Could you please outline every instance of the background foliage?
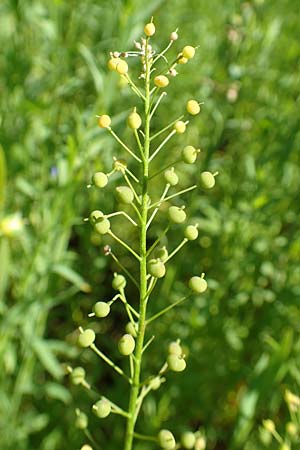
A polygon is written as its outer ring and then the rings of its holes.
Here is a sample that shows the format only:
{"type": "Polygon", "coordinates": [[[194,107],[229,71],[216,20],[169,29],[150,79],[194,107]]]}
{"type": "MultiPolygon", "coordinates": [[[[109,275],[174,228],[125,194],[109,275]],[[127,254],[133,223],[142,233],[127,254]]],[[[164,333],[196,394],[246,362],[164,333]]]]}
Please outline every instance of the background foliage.
{"type": "MultiPolygon", "coordinates": [[[[113,196],[102,196],[85,188],[94,170],[110,170],[111,157],[120,153],[115,143],[95,126],[95,114],[108,112],[124,131],[123,121],[132,105],[130,92],[119,84],[118,77],[105,69],[109,50],[132,48],[132,41],[140,36],[144,22],[153,14],[157,25],[157,43],[166,43],[170,31],[179,27],[178,51],[186,44],[199,45],[197,56],[170,85],[168,98],[160,109],[157,127],[182,110],[185,100],[193,96],[204,102],[203,111],[188,130],[188,139],[202,148],[201,167],[219,171],[217,188],[207,196],[192,194],[188,204],[189,215],[199,222],[200,235],[196,244],[184,249],[157,292],[157,306],[178,297],[189,274],[204,270],[208,275],[210,289],[206,294],[179,308],[156,325],[155,334],[161,336],[153,346],[152,369],[161,363],[169,340],[180,335],[189,352],[188,367],[183,376],[176,376],[146,402],[141,428],[147,433],[154,433],[163,425],[177,431],[200,426],[206,429],[209,449],[242,449],[273,448],[261,439],[260,424],[265,417],[272,417],[281,431],[289,417],[283,398],[285,386],[296,392],[300,391],[299,287],[300,283],[299,180],[300,110],[299,106],[300,50],[297,2],[286,0],[271,2],[260,0],[249,2],[210,0],[137,1],[123,0],[80,1],[4,0],[0,6],[0,106],[0,207],[2,235],[0,239],[0,385],[0,424],[1,448],[27,450],[79,449],[84,437],[74,428],[74,412],[76,405],[87,411],[91,402],[86,393],[69,385],[61,363],[84,361],[90,381],[112,398],[126,404],[124,389],[93,355],[86,351],[80,356],[74,344],[74,328],[84,323],[93,303],[99,298],[109,298],[114,265],[102,253],[102,244],[81,220],[93,209],[112,210],[113,196]],[[13,217],[21,226],[19,232],[7,231],[6,223],[13,217]]],[[[118,418],[106,419],[100,432],[97,420],[91,417],[92,425],[106,449],[119,448],[123,429],[118,418]]],[[[103,348],[114,353],[121,319],[117,312],[103,325],[95,324],[103,335],[103,348]]],[[[199,166],[180,173],[183,180],[197,179],[199,166]]],[[[180,139],[168,149],[178,155],[182,144],[180,139]]],[[[172,247],[177,242],[176,229],[167,243],[172,247]]]]}

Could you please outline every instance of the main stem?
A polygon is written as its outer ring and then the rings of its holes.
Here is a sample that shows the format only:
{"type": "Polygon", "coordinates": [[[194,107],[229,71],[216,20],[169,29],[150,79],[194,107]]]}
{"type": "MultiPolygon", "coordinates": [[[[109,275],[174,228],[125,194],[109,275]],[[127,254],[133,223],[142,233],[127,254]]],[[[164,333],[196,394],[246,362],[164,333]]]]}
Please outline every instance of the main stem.
{"type": "Polygon", "coordinates": [[[139,239],[140,247],[140,292],[139,315],[138,331],[136,343],[133,378],[131,387],[128,411],[129,415],[127,422],[124,446],[124,450],[132,450],[136,417],[137,400],[139,393],[141,366],[146,324],[147,287],[147,246],[146,242],[147,234],[148,206],[148,187],[149,165],[150,131],[150,63],[148,57],[148,40],[147,38],[146,50],[145,97],[144,101],[145,111],[144,144],[144,151],[142,181],[142,199],[140,208],[141,220],[139,239]]]}

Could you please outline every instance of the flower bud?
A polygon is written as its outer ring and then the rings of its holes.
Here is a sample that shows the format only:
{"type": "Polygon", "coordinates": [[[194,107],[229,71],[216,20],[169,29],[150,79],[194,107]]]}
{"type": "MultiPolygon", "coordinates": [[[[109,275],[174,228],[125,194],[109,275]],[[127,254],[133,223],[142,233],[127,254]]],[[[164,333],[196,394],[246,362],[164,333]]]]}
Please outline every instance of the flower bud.
{"type": "Polygon", "coordinates": [[[190,289],[194,291],[196,293],[202,293],[206,291],[207,287],[207,283],[205,279],[203,277],[193,276],[189,281],[189,285],[190,289]]]}
{"type": "Polygon", "coordinates": [[[183,161],[188,164],[192,164],[196,161],[198,153],[200,152],[200,149],[195,149],[193,146],[189,145],[183,148],[181,155],[183,161]]]}
{"type": "Polygon", "coordinates": [[[169,80],[166,76],[162,75],[159,75],[154,78],[154,83],[157,87],[162,88],[168,86],[169,82],[169,80]]]}
{"type": "Polygon", "coordinates": [[[102,188],[106,186],[108,182],[108,178],[106,174],[102,172],[97,172],[93,175],[92,179],[92,183],[97,187],[102,188]]]}
{"type": "Polygon", "coordinates": [[[103,397],[101,399],[94,404],[92,408],[97,417],[102,418],[106,418],[111,412],[111,404],[109,400],[103,397]]]}
{"type": "Polygon", "coordinates": [[[195,48],[191,46],[185,46],[182,51],[182,53],[183,57],[188,59],[188,60],[193,58],[195,54],[195,48]]]}
{"type": "Polygon", "coordinates": [[[148,273],[152,276],[156,278],[161,278],[165,276],[166,270],[164,263],[159,259],[152,259],[150,260],[149,260],[147,265],[148,273]]]}
{"type": "Polygon", "coordinates": [[[94,228],[98,233],[102,235],[107,234],[110,229],[110,222],[108,219],[104,218],[101,219],[95,223],[94,228]]]}
{"type": "Polygon", "coordinates": [[[186,124],[182,121],[181,120],[177,121],[174,125],[174,129],[178,134],[182,134],[184,133],[186,129],[186,124]]]}
{"type": "Polygon", "coordinates": [[[127,123],[130,128],[134,130],[139,129],[142,123],[142,121],[140,115],[136,112],[134,111],[128,116],[127,123]]]}
{"type": "Polygon", "coordinates": [[[127,356],[133,353],[135,346],[135,341],[132,335],[130,334],[124,334],[119,341],[118,346],[119,351],[121,355],[127,356]]]}
{"type": "Polygon", "coordinates": [[[181,436],[181,443],[184,448],[189,450],[193,449],[196,441],[196,437],[194,433],[190,431],[185,431],[181,436]]]}
{"type": "Polygon", "coordinates": [[[165,170],[164,175],[164,179],[165,177],[166,182],[172,186],[174,186],[178,184],[179,180],[178,176],[175,171],[173,166],[171,169],[169,169],[165,170]]]}
{"type": "Polygon", "coordinates": [[[180,372],[184,371],[186,367],[186,363],[184,359],[173,354],[169,354],[167,358],[167,363],[170,370],[176,372],[180,372]]]}
{"type": "Polygon", "coordinates": [[[187,103],[186,108],[188,113],[192,115],[197,115],[200,111],[200,107],[199,103],[195,100],[189,100],[187,103]]]}
{"type": "Polygon", "coordinates": [[[200,183],[202,187],[206,189],[210,189],[214,187],[215,183],[215,179],[214,175],[210,172],[209,171],[205,171],[201,173],[200,178],[200,183]]]}
{"type": "Polygon", "coordinates": [[[186,219],[186,215],[185,211],[181,208],[175,206],[171,206],[170,208],[169,206],[168,215],[170,220],[175,223],[183,223],[186,219]]]}
{"type": "Polygon", "coordinates": [[[178,38],[178,33],[175,31],[171,33],[170,36],[170,40],[173,41],[177,40],[178,38]]]}
{"type": "Polygon", "coordinates": [[[81,384],[85,379],[85,377],[86,373],[84,368],[82,367],[75,367],[70,374],[70,377],[72,384],[77,385],[81,384]]]}
{"type": "Polygon", "coordinates": [[[149,383],[149,387],[153,390],[158,390],[161,385],[163,380],[159,377],[161,376],[157,376],[152,379],[151,379],[149,383]]]}
{"type": "Polygon", "coordinates": [[[78,338],[78,345],[84,348],[89,347],[95,340],[95,332],[91,329],[87,329],[80,333],[80,334],[78,338]]]}
{"type": "Polygon", "coordinates": [[[125,75],[128,71],[128,63],[127,65],[126,61],[120,60],[116,65],[116,71],[121,75],[125,75]]]}
{"type": "Polygon", "coordinates": [[[188,225],[185,229],[184,234],[185,238],[187,238],[189,240],[196,240],[198,236],[198,231],[197,227],[192,225],[188,225]]]}
{"type": "Polygon", "coordinates": [[[99,301],[94,305],[93,310],[97,318],[103,318],[107,317],[110,312],[110,306],[109,304],[105,302],[99,301]]]}
{"type": "Polygon", "coordinates": [[[166,247],[164,246],[156,250],[155,254],[156,258],[160,259],[163,263],[167,260],[168,256],[168,251],[166,247]]]}
{"type": "Polygon", "coordinates": [[[144,33],[149,37],[154,35],[155,33],[155,25],[151,22],[152,23],[147,23],[144,28],[144,33]]]}
{"type": "Polygon", "coordinates": [[[117,198],[120,202],[124,204],[128,204],[132,203],[134,199],[134,195],[131,189],[127,186],[120,186],[116,187],[116,194],[117,198]]]}
{"type": "Polygon", "coordinates": [[[126,279],[123,275],[114,273],[114,280],[113,278],[112,285],[113,289],[118,290],[124,289],[126,286],[126,279]]]}
{"type": "Polygon", "coordinates": [[[137,325],[132,323],[133,322],[128,322],[125,328],[126,332],[131,335],[135,338],[137,337],[137,325]]]}
{"type": "Polygon", "coordinates": [[[101,128],[109,128],[111,123],[111,119],[110,116],[106,115],[102,115],[98,117],[98,126],[101,128]]]}
{"type": "Polygon", "coordinates": [[[176,446],[176,442],[174,437],[172,433],[169,430],[165,429],[161,429],[158,435],[158,442],[160,447],[165,450],[174,450],[176,446]]]}

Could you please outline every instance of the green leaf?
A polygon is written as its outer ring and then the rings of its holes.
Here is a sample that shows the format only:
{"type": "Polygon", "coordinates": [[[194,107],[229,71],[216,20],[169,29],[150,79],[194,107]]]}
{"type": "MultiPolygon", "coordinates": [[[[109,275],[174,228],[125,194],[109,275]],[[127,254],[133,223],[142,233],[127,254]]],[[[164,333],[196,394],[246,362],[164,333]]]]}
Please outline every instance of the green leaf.
{"type": "Polygon", "coordinates": [[[69,267],[65,265],[61,264],[56,264],[52,267],[52,271],[57,274],[61,276],[68,281],[76,286],[83,292],[89,293],[91,290],[90,286],[79,274],[69,267]]]}
{"type": "Polygon", "coordinates": [[[33,342],[32,346],[38,358],[43,366],[53,377],[57,379],[61,378],[65,374],[58,360],[51,349],[47,342],[41,339],[37,338],[33,342]]]}

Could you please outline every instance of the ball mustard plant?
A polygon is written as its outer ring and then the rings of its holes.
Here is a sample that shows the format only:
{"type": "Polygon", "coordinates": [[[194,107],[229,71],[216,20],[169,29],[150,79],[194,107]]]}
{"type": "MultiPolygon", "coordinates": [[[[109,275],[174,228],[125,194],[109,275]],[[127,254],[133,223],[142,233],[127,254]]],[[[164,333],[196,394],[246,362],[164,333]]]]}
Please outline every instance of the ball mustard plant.
{"type": "MultiPolygon", "coordinates": [[[[186,143],[174,159],[158,170],[160,154],[187,129],[188,119],[197,120],[201,102],[189,100],[177,117],[170,118],[169,123],[160,125],[153,133],[153,120],[167,93],[161,89],[168,86],[170,75],[175,86],[181,66],[196,56],[196,48],[187,44],[177,56],[168,56],[172,46],[178,39],[177,29],[170,33],[167,47],[157,52],[158,44],[152,45],[152,40],[156,35],[155,25],[152,19],[144,27],[144,33],[139,42],[134,42],[134,49],[126,51],[111,51],[107,68],[121,75],[122,81],[130,87],[132,94],[137,97],[137,104],[127,116],[124,128],[129,127],[124,135],[130,137],[129,143],[117,132],[108,114],[97,116],[98,124],[117,144],[110,171],[96,172],[92,178],[92,185],[103,189],[109,183],[106,193],[99,191],[99,204],[102,196],[114,192],[117,199],[117,211],[103,211],[99,209],[92,210],[88,220],[95,231],[100,234],[104,242],[104,254],[111,258],[118,267],[119,273],[114,273],[112,280],[113,297],[107,301],[97,301],[88,317],[93,317],[95,325],[104,324],[109,314],[113,314],[113,303],[119,302],[125,317],[119,329],[115,329],[110,341],[116,344],[116,361],[101,350],[101,344],[96,346],[96,334],[92,328],[79,328],[78,346],[94,352],[113,372],[127,382],[128,390],[127,407],[121,407],[99,393],[99,400],[91,407],[97,417],[104,418],[116,413],[125,421],[124,430],[123,450],[133,450],[135,439],[148,440],[165,450],[174,450],[180,447],[171,431],[165,428],[153,430],[152,437],[140,432],[140,416],[143,412],[143,401],[153,390],[163,389],[164,383],[171,372],[180,373],[189,369],[184,349],[179,340],[169,342],[162,366],[152,373],[144,369],[154,336],[150,333],[152,322],[162,317],[182,302],[192,302],[193,294],[201,295],[209,288],[205,277],[192,274],[186,284],[184,296],[173,303],[161,304],[163,299],[152,303],[155,312],[150,315],[148,307],[150,297],[157,292],[157,287],[168,274],[169,265],[181,249],[197,239],[200,230],[188,216],[188,209],[179,198],[195,190],[204,195],[201,188],[210,189],[215,185],[215,174],[200,169],[200,182],[186,187],[175,169],[175,164],[196,164],[200,151],[193,142],[186,143]],[[174,228],[180,238],[177,247],[169,248],[168,232],[174,228]],[[140,72],[135,77],[130,62],[133,57],[141,61],[140,72]],[[129,260],[117,258],[119,246],[128,254],[131,259],[129,264],[122,262],[129,260]],[[115,226],[115,216],[127,223],[126,236],[119,221],[115,226]],[[159,219],[168,226],[161,227],[160,232],[154,231],[153,221],[159,229],[159,219]],[[162,193],[158,195],[158,188],[162,185],[162,193]],[[129,293],[136,290],[131,299],[129,293]]],[[[77,410],[77,424],[91,440],[92,448],[105,446],[88,427],[87,415],[77,410]]],[[[184,449],[198,449],[199,434],[189,431],[178,437],[184,449]]],[[[90,389],[85,372],[81,366],[70,371],[71,383],[90,389]]],[[[196,261],[194,270],[201,273],[201,268],[196,261]]],[[[177,151],[174,144],[174,152],[167,150],[167,156],[177,151]]]]}

